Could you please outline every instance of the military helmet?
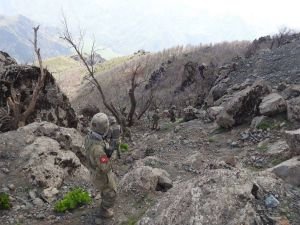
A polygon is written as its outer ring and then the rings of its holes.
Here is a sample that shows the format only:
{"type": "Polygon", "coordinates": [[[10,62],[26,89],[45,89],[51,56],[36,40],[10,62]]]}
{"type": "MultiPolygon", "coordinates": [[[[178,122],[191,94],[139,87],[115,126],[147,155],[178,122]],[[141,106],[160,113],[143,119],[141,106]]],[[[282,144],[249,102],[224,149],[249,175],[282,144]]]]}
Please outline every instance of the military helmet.
{"type": "Polygon", "coordinates": [[[109,119],[109,124],[111,125],[116,123],[117,122],[115,117],[113,116],[111,116],[107,119],[109,119]]]}
{"type": "Polygon", "coordinates": [[[98,113],[94,115],[91,121],[91,130],[99,134],[104,135],[108,132],[109,126],[109,121],[107,115],[103,113],[98,113]]]}

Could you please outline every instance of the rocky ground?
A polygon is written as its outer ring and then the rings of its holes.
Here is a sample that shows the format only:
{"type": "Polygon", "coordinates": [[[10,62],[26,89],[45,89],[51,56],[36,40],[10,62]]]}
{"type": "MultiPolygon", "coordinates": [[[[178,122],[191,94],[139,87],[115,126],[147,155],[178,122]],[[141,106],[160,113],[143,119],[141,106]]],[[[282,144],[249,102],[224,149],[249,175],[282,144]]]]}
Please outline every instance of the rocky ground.
{"type": "Polygon", "coordinates": [[[95,220],[101,198],[98,192],[91,184],[88,171],[83,164],[82,151],[83,136],[76,128],[63,128],[59,123],[41,122],[34,122],[15,131],[0,133],[0,191],[9,194],[12,205],[11,210],[0,210],[0,224],[48,225],[52,224],[73,225],[89,224],[128,225],[225,225],[300,225],[300,110],[299,106],[300,100],[299,71],[297,60],[300,55],[300,40],[298,35],[292,37],[284,45],[266,49],[256,49],[251,57],[235,59],[228,67],[220,68],[218,77],[206,98],[206,104],[199,110],[190,106],[183,110],[183,117],[172,123],[166,118],[160,119],[160,129],[156,131],[151,130],[146,121],[140,121],[132,128],[133,142],[128,142],[130,150],[123,152],[121,160],[114,160],[113,167],[118,183],[118,198],[114,209],[115,215],[114,220],[95,220]],[[92,198],[91,204],[66,213],[54,213],[54,203],[74,187],[81,187],[87,190],[92,198]]]}
{"type": "MultiPolygon", "coordinates": [[[[259,129],[250,129],[247,124],[231,130],[220,129],[215,123],[206,123],[198,119],[187,122],[173,124],[167,121],[162,122],[160,131],[152,131],[142,125],[137,127],[134,143],[130,143],[130,151],[122,154],[122,158],[113,165],[119,182],[119,195],[115,209],[116,215],[114,221],[101,221],[106,224],[243,224],[284,224],[300,224],[299,160],[295,162],[295,174],[284,174],[281,180],[272,172],[272,168],[289,158],[289,148],[282,134],[291,125],[287,124],[264,131],[259,129]],[[298,179],[298,185],[292,182],[298,179]]],[[[64,128],[48,123],[34,123],[18,130],[2,134],[0,146],[1,152],[1,185],[2,191],[9,193],[14,207],[8,211],[1,211],[0,217],[3,224],[93,224],[100,200],[98,193],[91,185],[86,168],[79,162],[82,137],[75,129],[64,128]],[[55,201],[74,186],[79,186],[87,189],[93,198],[93,204],[64,214],[54,213],[53,208],[55,201]]],[[[282,118],[275,118],[276,123],[283,124],[282,118]]],[[[283,170],[291,169],[293,164],[288,164],[283,170]]]]}

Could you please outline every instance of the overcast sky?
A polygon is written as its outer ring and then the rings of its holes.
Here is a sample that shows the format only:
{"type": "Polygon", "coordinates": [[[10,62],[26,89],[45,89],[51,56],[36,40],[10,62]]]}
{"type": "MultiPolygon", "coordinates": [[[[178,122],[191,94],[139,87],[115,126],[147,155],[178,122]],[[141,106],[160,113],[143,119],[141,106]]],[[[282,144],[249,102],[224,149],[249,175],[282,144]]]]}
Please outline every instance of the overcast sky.
{"type": "MultiPolygon", "coordinates": [[[[200,42],[207,42],[212,38],[211,42],[236,39],[246,39],[250,40],[257,37],[277,32],[280,27],[286,26],[300,31],[300,0],[249,0],[245,1],[241,0],[127,0],[0,0],[0,14],[11,15],[22,14],[40,23],[58,26],[60,25],[61,12],[63,10],[71,22],[73,26],[80,26],[89,30],[96,27],[95,32],[97,37],[103,37],[99,40],[106,44],[110,45],[106,39],[110,39],[117,38],[124,35],[124,40],[120,39],[120,44],[125,45],[129,36],[132,35],[134,41],[139,40],[138,43],[143,47],[141,42],[146,37],[155,41],[154,45],[160,42],[164,42],[163,37],[166,36],[171,40],[169,44],[188,44],[188,42],[195,43],[198,36],[200,42]],[[135,37],[135,32],[144,32],[147,27],[147,36],[135,37]],[[131,33],[125,37],[126,30],[131,33]],[[101,28],[102,33],[98,32],[101,28]],[[181,34],[186,36],[179,37],[181,34]],[[178,39],[174,38],[175,34],[178,39]],[[144,27],[144,30],[139,28],[144,27]]],[[[144,46],[150,49],[154,47],[148,44],[144,46]]],[[[116,43],[119,39],[117,39],[113,42],[116,43]]]]}

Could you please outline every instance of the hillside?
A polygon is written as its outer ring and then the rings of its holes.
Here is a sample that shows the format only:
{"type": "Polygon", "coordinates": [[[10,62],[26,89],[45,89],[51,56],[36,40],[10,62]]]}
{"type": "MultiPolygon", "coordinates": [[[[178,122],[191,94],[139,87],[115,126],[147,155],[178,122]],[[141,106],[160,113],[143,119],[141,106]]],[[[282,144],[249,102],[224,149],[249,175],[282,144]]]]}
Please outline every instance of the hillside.
{"type": "MultiPolygon", "coordinates": [[[[68,85],[75,90],[68,93],[71,98],[79,119],[77,128],[61,123],[59,116],[54,122],[41,118],[16,130],[0,133],[0,193],[5,193],[10,203],[7,210],[0,210],[0,216],[2,224],[48,225],[201,225],[300,225],[300,90],[300,34],[290,33],[263,37],[251,42],[236,42],[190,47],[179,47],[156,53],[141,52],[137,54],[97,64],[97,78],[102,85],[108,100],[114,102],[119,109],[128,105],[128,90],[130,86],[130,75],[137,64],[144,68],[138,74],[139,83],[136,93],[140,101],[152,91],[154,99],[150,112],[159,107],[159,129],[151,129],[152,123],[151,117],[144,116],[131,127],[132,138],[122,137],[121,159],[108,158],[111,163],[118,187],[113,219],[99,218],[99,206],[104,196],[92,183],[92,178],[85,163],[84,135],[81,128],[88,128],[84,121],[88,116],[80,115],[86,106],[93,106],[91,114],[96,107],[105,112],[98,94],[87,81],[83,81],[84,69],[77,61],[66,57],[49,59],[46,63],[51,70],[61,74],[63,80],[55,79],[63,86],[80,81],[79,86],[68,85]],[[74,196],[64,203],[69,210],[62,212],[55,211],[57,203],[76,187],[84,188],[92,201],[73,209],[74,201],[82,195],[74,196]],[[175,105],[175,121],[171,122],[164,110],[169,108],[171,103],[175,105]],[[69,78],[67,72],[74,75],[69,78]]],[[[0,75],[8,81],[13,81],[20,94],[28,99],[32,86],[30,76],[37,78],[37,67],[19,66],[6,53],[0,54],[0,75]],[[22,67],[21,73],[16,72],[16,68],[22,67]],[[26,78],[24,85],[21,78],[26,78]]],[[[42,95],[45,99],[42,110],[36,109],[39,114],[55,113],[68,116],[59,107],[57,100],[61,99],[72,110],[67,97],[52,89],[59,90],[51,74],[42,95]],[[53,101],[52,96],[59,96],[53,101]]],[[[5,97],[14,94],[6,91],[0,100],[0,112],[10,113],[5,102],[5,97]]],[[[6,81],[0,88],[7,90],[6,81]]],[[[3,119],[0,114],[0,124],[3,119]]]]}
{"type": "MultiPolygon", "coordinates": [[[[29,41],[33,39],[33,32],[32,28],[38,25],[37,23],[24,16],[19,15],[19,16],[12,17],[2,16],[0,14],[0,50],[7,52],[19,62],[22,63],[31,63],[35,61],[34,59],[32,43],[29,41]]],[[[57,28],[46,26],[41,25],[39,32],[39,40],[40,46],[42,50],[42,54],[43,58],[47,58],[62,55],[66,55],[70,54],[70,50],[59,40],[58,32],[57,28]]]]}

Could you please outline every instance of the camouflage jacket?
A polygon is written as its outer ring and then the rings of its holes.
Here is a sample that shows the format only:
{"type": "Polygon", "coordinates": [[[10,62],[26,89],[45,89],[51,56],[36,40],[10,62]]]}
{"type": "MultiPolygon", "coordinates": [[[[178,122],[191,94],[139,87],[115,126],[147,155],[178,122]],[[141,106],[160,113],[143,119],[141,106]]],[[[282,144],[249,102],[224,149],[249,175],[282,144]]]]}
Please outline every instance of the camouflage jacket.
{"type": "Polygon", "coordinates": [[[110,160],[106,154],[105,149],[109,148],[109,147],[108,143],[104,140],[102,136],[94,132],[90,132],[86,137],[85,139],[84,146],[85,151],[84,152],[89,169],[95,170],[98,172],[103,173],[107,173],[111,171],[111,167],[110,160]]]}

